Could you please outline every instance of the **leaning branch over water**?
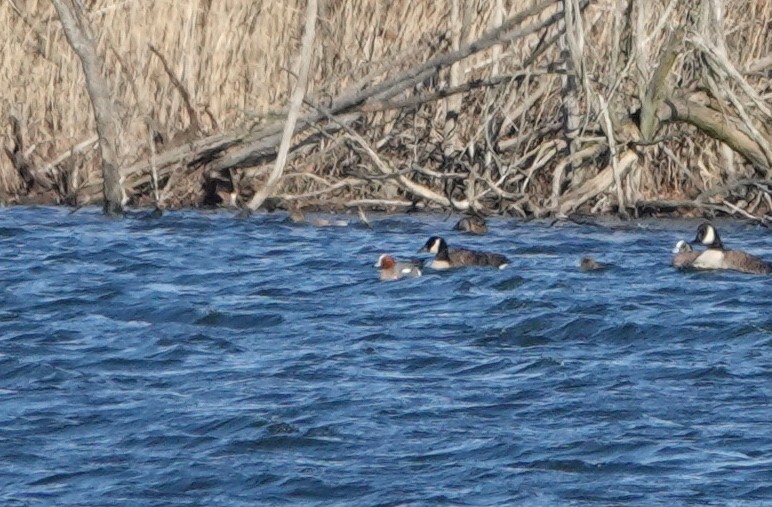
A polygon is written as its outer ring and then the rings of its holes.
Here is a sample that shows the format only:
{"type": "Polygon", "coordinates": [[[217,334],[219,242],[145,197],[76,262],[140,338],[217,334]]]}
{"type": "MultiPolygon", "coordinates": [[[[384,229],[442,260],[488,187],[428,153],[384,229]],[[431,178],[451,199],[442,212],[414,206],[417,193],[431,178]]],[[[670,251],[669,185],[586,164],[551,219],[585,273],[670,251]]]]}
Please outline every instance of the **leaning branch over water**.
{"type": "Polygon", "coordinates": [[[306,19],[302,43],[297,80],[290,102],[290,109],[284,127],[274,169],[263,186],[252,198],[247,205],[250,210],[255,210],[262,205],[265,200],[273,191],[283,172],[296,122],[306,93],[308,75],[311,62],[317,17],[317,0],[307,0],[306,19]]]}

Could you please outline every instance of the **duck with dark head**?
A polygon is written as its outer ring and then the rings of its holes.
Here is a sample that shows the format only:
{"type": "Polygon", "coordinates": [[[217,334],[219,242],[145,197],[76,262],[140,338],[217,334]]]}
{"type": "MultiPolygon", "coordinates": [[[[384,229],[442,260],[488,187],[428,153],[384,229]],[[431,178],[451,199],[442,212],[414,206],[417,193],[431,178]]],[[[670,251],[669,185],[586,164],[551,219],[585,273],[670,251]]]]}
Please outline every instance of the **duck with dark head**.
{"type": "Polygon", "coordinates": [[[444,239],[437,236],[432,236],[418,252],[427,252],[435,254],[435,258],[428,266],[434,269],[447,269],[472,266],[489,267],[495,267],[499,269],[506,267],[509,261],[505,256],[497,253],[482,252],[458,248],[450,249],[444,239]]]}
{"type": "Polygon", "coordinates": [[[598,271],[602,271],[606,270],[612,266],[606,263],[596,261],[596,260],[591,257],[583,257],[580,261],[579,266],[580,270],[585,272],[598,271]]]}
{"type": "Polygon", "coordinates": [[[465,217],[458,221],[454,227],[454,230],[458,230],[464,232],[472,234],[484,234],[488,232],[488,228],[484,218],[474,215],[476,216],[465,217]]]}

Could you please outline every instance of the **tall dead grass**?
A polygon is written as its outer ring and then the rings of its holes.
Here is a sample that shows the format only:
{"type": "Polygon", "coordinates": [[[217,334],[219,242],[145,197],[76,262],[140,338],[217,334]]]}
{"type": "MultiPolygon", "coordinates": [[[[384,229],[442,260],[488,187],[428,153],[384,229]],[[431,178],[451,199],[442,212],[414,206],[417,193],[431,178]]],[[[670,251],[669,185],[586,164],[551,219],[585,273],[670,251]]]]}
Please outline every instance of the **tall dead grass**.
{"type": "MultiPolygon", "coordinates": [[[[96,37],[121,124],[119,155],[124,166],[151,156],[151,152],[218,132],[255,129],[283,118],[294,81],[290,71],[299,48],[305,2],[301,0],[192,0],[188,2],[91,0],[83,3],[96,37]],[[158,49],[189,96],[200,132],[190,132],[191,118],[182,97],[151,45],[158,49]]],[[[521,75],[501,85],[465,91],[452,134],[454,159],[446,158],[448,101],[437,100],[409,108],[370,113],[354,126],[397,171],[412,170],[414,180],[454,196],[470,198],[470,184],[487,190],[488,207],[525,214],[541,214],[565,193],[589,180],[606,161],[590,160],[557,170],[568,155],[563,119],[566,94],[559,67],[564,60],[555,44],[524,66],[542,37],[555,37],[556,27],[475,54],[461,61],[455,72],[462,83],[498,75],[521,75]],[[465,172],[462,180],[438,176],[431,171],[465,172]],[[495,192],[480,181],[498,182],[495,192]]],[[[687,30],[670,79],[680,90],[710,89],[710,78],[747,105],[744,112],[767,135],[772,129],[772,120],[758,104],[772,107],[772,3],[765,0],[734,0],[723,2],[723,45],[727,58],[745,81],[719,79],[698,49],[700,8],[689,0],[597,0],[583,14],[583,81],[576,92],[577,108],[585,118],[576,134],[578,151],[605,135],[599,126],[597,94],[607,100],[615,124],[637,107],[660,59],[669,33],[679,25],[687,30]]],[[[59,197],[99,181],[94,123],[79,63],[67,43],[49,0],[8,0],[0,4],[0,26],[6,27],[0,64],[0,123],[13,116],[22,119],[25,153],[32,166],[50,172],[51,191],[59,197]]],[[[307,94],[322,105],[345,90],[370,85],[452,47],[454,32],[466,43],[535,2],[518,0],[459,0],[459,13],[452,18],[449,4],[425,0],[329,0],[322,2],[307,94]]],[[[645,163],[625,174],[622,184],[629,201],[690,198],[711,188],[755,174],[749,164],[691,126],[673,124],[657,132],[658,145],[644,151],[645,163]]],[[[371,162],[342,135],[296,155],[289,163],[297,169],[282,181],[281,194],[313,194],[322,199],[344,194],[349,198],[415,199],[388,178],[373,178],[365,167],[371,162]],[[349,176],[363,183],[325,194],[326,184],[349,176]]],[[[0,194],[9,202],[25,184],[9,157],[0,157],[0,194]]],[[[412,89],[413,97],[448,86],[451,72],[444,70],[412,89]]],[[[193,203],[202,198],[203,181],[193,182],[194,189],[181,193],[180,203],[193,203]]],[[[615,193],[589,200],[597,210],[611,208],[615,193]]],[[[718,97],[729,112],[738,115],[737,107],[726,97],[718,97]]],[[[249,194],[261,181],[259,177],[239,189],[249,194]]],[[[6,148],[14,144],[10,127],[4,137],[6,148]]],[[[241,171],[247,179],[260,171],[241,171]]]]}

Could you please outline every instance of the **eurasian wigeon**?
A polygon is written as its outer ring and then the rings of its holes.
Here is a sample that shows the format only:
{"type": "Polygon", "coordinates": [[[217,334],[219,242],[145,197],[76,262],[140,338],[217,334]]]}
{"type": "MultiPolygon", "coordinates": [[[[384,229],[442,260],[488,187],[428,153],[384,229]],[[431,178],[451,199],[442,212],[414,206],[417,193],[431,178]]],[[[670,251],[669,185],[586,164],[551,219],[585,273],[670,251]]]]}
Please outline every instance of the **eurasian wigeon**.
{"type": "Polygon", "coordinates": [[[383,254],[379,258],[374,267],[379,268],[379,277],[381,281],[396,280],[401,278],[418,277],[422,275],[421,268],[424,262],[420,261],[406,261],[398,262],[391,255],[383,254]]]}

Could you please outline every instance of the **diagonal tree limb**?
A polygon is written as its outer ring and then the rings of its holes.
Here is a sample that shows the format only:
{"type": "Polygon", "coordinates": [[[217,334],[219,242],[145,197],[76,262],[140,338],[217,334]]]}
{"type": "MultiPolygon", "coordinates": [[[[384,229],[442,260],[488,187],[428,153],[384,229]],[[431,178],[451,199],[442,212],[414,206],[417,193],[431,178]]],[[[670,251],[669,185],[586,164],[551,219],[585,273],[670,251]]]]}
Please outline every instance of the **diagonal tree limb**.
{"type": "MultiPolygon", "coordinates": [[[[527,19],[541,13],[547,8],[557,4],[558,0],[546,0],[513,16],[501,26],[488,32],[478,39],[462,46],[458,50],[440,54],[419,65],[415,66],[376,85],[354,93],[336,98],[328,109],[334,115],[348,111],[364,104],[369,100],[387,100],[425,80],[435,74],[441,69],[449,66],[462,59],[500,43],[524,37],[554,24],[563,17],[563,13],[559,11],[544,19],[524,27],[518,27],[527,19]]],[[[277,126],[270,126],[260,132],[245,138],[243,147],[227,155],[214,164],[214,170],[248,166],[250,158],[257,152],[273,146],[263,140],[278,133],[277,126]]],[[[324,118],[321,112],[307,116],[298,121],[298,131],[302,130],[324,118]]],[[[581,0],[580,10],[588,6],[591,0],[581,0]]]]}
{"type": "Polygon", "coordinates": [[[317,0],[307,0],[305,26],[301,44],[301,49],[297,81],[290,100],[290,111],[285,123],[280,145],[274,168],[263,187],[254,195],[247,205],[250,210],[254,211],[271,195],[283,172],[295,127],[307,88],[307,82],[313,51],[313,46],[318,10],[317,0]]]}

